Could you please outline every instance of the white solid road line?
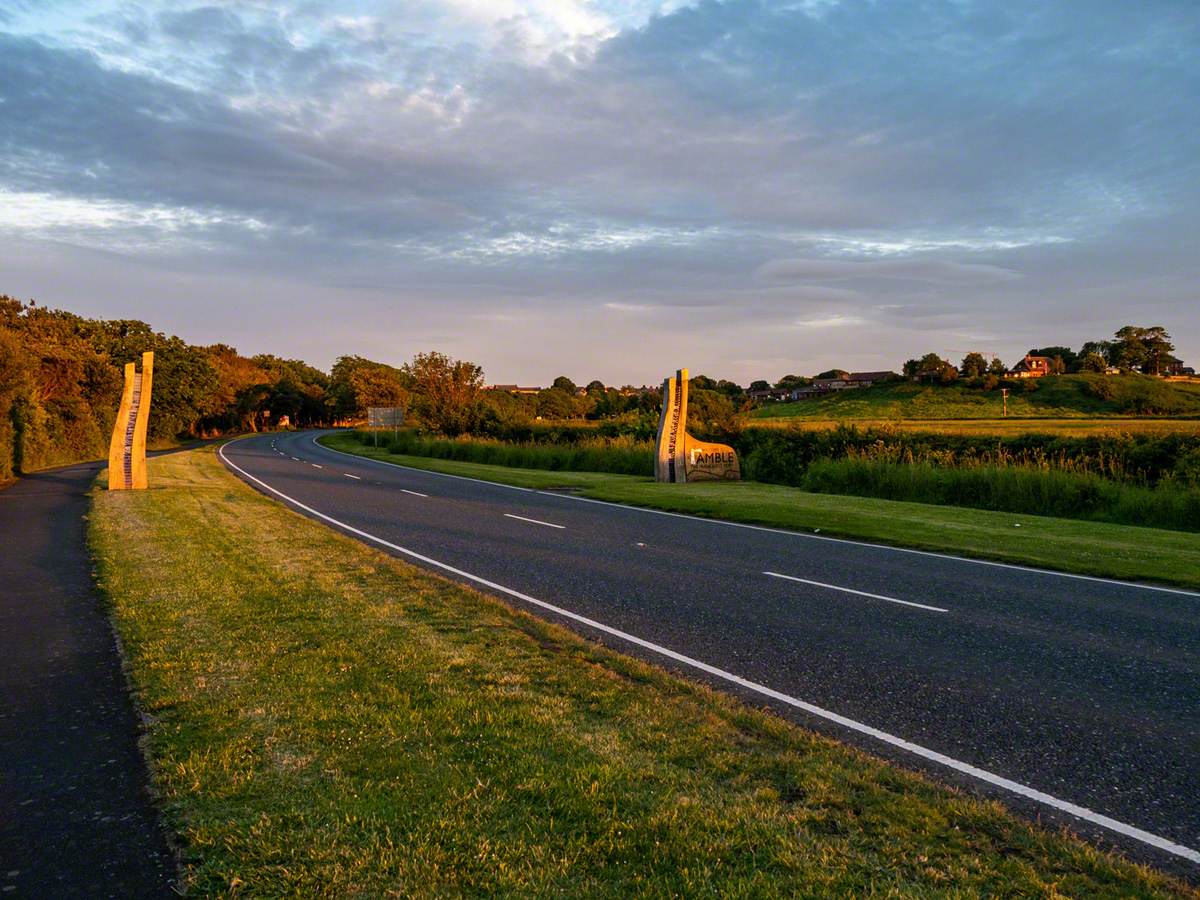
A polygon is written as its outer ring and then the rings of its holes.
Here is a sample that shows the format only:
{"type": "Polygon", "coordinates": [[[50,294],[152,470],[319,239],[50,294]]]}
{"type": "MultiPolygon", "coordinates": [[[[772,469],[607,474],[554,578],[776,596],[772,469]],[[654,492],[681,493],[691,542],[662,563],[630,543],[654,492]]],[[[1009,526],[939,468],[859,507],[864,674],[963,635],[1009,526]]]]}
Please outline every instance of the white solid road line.
{"type": "Polygon", "coordinates": [[[356,480],[361,480],[361,477],[359,476],[348,473],[343,473],[345,477],[347,477],[356,480]]]}
{"type": "Polygon", "coordinates": [[[775,578],[801,583],[818,587],[857,595],[935,612],[948,613],[948,609],[885,596],[849,588],[764,570],[763,574],[775,578]]]}
{"type": "Polygon", "coordinates": [[[565,529],[566,526],[556,524],[534,519],[512,514],[505,513],[504,516],[510,518],[530,523],[558,529],[565,529]]]}
{"type": "Polygon", "coordinates": [[[237,466],[225,456],[226,443],[217,450],[222,460],[234,470],[297,508],[346,531],[442,570],[623,640],[725,681],[847,728],[974,778],[1200,865],[1200,852],[1068,801],[1063,800],[865,724],[754,682],[566,609],[546,602],[444,563],[351,526],[294,499],[237,466]]]}
{"type": "Polygon", "coordinates": [[[426,494],[406,489],[399,489],[403,492],[415,496],[423,498],[427,498],[429,496],[426,494]]]}
{"type": "Polygon", "coordinates": [[[361,461],[372,462],[405,470],[482,483],[501,488],[537,493],[546,496],[613,507],[636,512],[679,518],[716,525],[773,533],[814,540],[853,545],[877,550],[918,555],[1041,575],[1074,579],[1185,596],[1200,600],[1200,592],[1182,589],[1058,571],[1022,565],[868,542],[713,518],[709,518],[583,497],[567,493],[531,489],[465,476],[456,475],[392,463],[342,451],[318,443],[315,436],[311,439],[313,444],[325,450],[354,458],[361,461]]]}

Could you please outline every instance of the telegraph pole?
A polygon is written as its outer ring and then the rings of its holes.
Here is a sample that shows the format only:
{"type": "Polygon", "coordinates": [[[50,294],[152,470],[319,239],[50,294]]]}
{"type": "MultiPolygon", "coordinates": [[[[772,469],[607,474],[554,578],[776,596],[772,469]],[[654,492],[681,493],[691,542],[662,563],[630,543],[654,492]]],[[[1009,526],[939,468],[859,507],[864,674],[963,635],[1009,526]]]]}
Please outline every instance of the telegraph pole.
{"type": "Polygon", "coordinates": [[[1002,417],[1007,417],[1007,397],[1009,393],[1009,388],[1002,388],[1002,394],[1003,410],[1002,417]]]}

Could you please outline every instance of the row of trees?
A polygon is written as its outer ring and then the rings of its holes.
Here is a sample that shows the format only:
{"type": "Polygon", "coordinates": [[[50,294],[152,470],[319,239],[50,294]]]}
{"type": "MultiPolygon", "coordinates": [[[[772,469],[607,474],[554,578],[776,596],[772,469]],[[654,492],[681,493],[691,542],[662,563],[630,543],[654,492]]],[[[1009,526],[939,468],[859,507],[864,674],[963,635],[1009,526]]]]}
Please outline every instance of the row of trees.
{"type": "MultiPolygon", "coordinates": [[[[1086,341],[1077,353],[1067,346],[1053,346],[1029,349],[1028,356],[1050,359],[1050,374],[1102,373],[1113,367],[1126,371],[1154,375],[1163,375],[1172,364],[1177,364],[1181,361],[1172,355],[1175,348],[1167,331],[1161,326],[1144,327],[1127,325],[1115,332],[1114,340],[1086,341]]],[[[966,355],[957,367],[936,353],[929,353],[918,359],[909,359],[903,364],[902,373],[907,377],[945,383],[960,377],[972,379],[989,376],[1002,377],[1010,371],[1000,358],[992,356],[990,360],[980,353],[972,352],[966,355]]]]}
{"type": "MultiPolygon", "coordinates": [[[[610,388],[595,380],[582,391],[565,375],[556,379],[551,387],[530,397],[485,389],[482,367],[435,352],[419,354],[400,368],[357,356],[339,357],[328,374],[302,361],[269,355],[244,356],[228,344],[197,346],[159,332],[142,321],[91,319],[0,295],[0,479],[45,466],[105,456],[121,389],[123,365],[147,351],[155,352],[155,382],[149,439],[158,445],[186,437],[205,437],[279,426],[309,427],[361,421],[370,405],[403,407],[410,423],[445,434],[503,433],[512,426],[544,419],[586,418],[654,420],[660,401],[655,391],[610,388]]],[[[694,380],[693,407],[708,421],[723,422],[733,416],[740,387],[700,376],[694,380]]]]}

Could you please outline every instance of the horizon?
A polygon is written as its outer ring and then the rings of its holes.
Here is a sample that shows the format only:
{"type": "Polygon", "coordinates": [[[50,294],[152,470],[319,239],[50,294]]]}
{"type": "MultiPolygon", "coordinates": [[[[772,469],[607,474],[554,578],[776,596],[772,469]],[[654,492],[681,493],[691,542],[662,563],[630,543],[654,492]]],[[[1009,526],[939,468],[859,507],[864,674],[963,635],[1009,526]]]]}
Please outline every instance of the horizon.
{"type": "Polygon", "coordinates": [[[898,371],[904,359],[933,351],[957,364],[967,351],[994,352],[1010,366],[1030,348],[1107,339],[1124,324],[1166,326],[1186,364],[1200,359],[1200,259],[1193,246],[1200,229],[1200,20],[1184,6],[1094,3],[1089,14],[1037,4],[935,2],[919,9],[852,2],[551,2],[493,4],[414,2],[246,6],[0,3],[0,230],[6,246],[0,292],[91,317],[139,319],[194,344],[228,343],[244,354],[271,353],[328,369],[337,355],[359,355],[397,366],[430,348],[482,365],[488,383],[547,384],[558,374],[651,387],[678,367],[743,384],[830,369],[898,371]]]}

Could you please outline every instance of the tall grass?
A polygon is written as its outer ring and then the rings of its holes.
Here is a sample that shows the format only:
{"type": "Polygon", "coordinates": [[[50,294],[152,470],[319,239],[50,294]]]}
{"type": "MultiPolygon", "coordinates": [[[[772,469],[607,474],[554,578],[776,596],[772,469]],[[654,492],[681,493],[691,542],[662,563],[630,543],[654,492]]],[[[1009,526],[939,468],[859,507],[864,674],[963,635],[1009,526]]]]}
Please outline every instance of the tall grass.
{"type": "Polygon", "coordinates": [[[800,487],[811,492],[851,495],[1069,518],[1200,532],[1200,491],[1166,479],[1153,488],[1124,484],[1090,473],[1024,466],[986,464],[951,468],[924,462],[892,462],[861,457],[817,461],[808,466],[800,487]]]}
{"type": "MultiPolygon", "coordinates": [[[[410,431],[402,431],[397,435],[379,434],[379,444],[393,453],[521,468],[557,471],[592,471],[619,474],[649,476],[653,474],[652,444],[629,437],[595,437],[579,439],[569,444],[527,442],[515,443],[492,439],[470,438],[447,439],[422,436],[410,431]]],[[[375,439],[370,432],[355,432],[360,443],[370,445],[375,439]]]]}

